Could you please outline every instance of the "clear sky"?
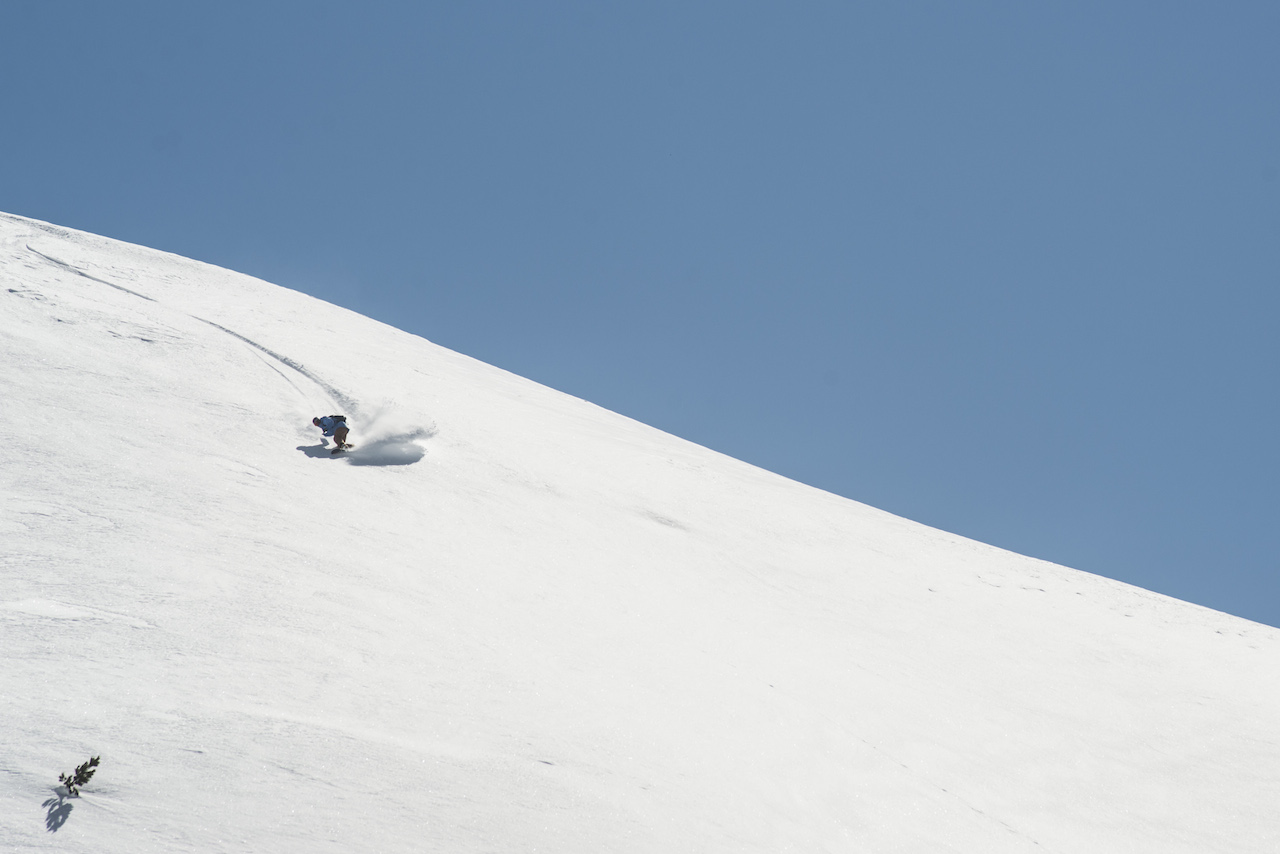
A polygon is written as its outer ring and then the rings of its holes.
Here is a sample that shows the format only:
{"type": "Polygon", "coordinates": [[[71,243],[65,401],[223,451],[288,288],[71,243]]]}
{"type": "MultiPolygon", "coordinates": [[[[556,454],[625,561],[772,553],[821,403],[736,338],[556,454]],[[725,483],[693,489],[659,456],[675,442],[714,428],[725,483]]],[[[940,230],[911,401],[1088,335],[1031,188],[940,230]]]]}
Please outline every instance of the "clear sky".
{"type": "Polygon", "coordinates": [[[191,256],[299,289],[776,472],[956,533],[1280,626],[1276,425],[1280,422],[1280,5],[1273,2],[321,2],[117,2],[9,0],[0,14],[0,209],[191,256]]]}

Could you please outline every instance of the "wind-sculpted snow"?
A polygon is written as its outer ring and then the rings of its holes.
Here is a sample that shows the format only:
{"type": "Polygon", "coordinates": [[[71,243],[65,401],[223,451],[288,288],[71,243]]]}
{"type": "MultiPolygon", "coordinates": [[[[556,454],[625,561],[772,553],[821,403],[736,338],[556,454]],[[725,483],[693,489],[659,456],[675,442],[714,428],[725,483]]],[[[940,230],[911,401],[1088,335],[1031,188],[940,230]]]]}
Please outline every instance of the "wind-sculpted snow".
{"type": "Polygon", "coordinates": [[[493,852],[1108,852],[1274,854],[1280,839],[1280,631],[979,544],[783,479],[323,302],[228,270],[12,216],[0,215],[0,389],[7,439],[0,477],[0,850],[160,854],[174,851],[493,852]],[[352,452],[333,456],[310,419],[339,412],[350,419],[352,452]],[[98,755],[102,763],[76,799],[58,785],[58,775],[98,755]]]}

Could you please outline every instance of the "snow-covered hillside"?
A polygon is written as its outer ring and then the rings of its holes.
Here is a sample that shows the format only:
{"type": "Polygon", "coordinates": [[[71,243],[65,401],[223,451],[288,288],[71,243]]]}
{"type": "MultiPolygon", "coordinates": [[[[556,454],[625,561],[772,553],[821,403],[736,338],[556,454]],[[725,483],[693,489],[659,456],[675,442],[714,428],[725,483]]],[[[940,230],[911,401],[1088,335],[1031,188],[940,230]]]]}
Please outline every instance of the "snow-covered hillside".
{"type": "Polygon", "coordinates": [[[1280,631],[952,536],[767,473],[305,295],[182,258],[16,217],[0,216],[0,394],[6,437],[0,482],[0,849],[117,852],[982,852],[1274,852],[1280,849],[1280,631]],[[309,419],[337,411],[350,417],[356,451],[332,457],[309,419]],[[97,754],[102,765],[79,799],[62,797],[57,777],[97,754]]]}

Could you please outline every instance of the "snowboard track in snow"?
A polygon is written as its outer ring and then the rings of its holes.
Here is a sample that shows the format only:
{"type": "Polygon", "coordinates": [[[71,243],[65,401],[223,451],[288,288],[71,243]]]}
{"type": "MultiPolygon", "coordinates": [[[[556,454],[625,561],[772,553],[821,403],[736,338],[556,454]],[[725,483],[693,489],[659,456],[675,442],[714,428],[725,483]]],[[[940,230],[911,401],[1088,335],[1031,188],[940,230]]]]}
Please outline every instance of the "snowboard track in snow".
{"type": "Polygon", "coordinates": [[[217,323],[192,315],[198,320],[212,326],[262,352],[284,365],[296,371],[310,380],[326,392],[336,404],[352,412],[359,412],[359,407],[358,403],[299,363],[217,323]]]}
{"type": "Polygon", "coordinates": [[[55,266],[79,276],[151,302],[158,302],[153,298],[89,274],[67,263],[40,252],[27,244],[27,249],[55,266]]]}
{"type": "MultiPolygon", "coordinates": [[[[291,368],[310,380],[326,392],[336,404],[352,412],[357,412],[359,407],[357,402],[294,360],[275,352],[251,339],[219,324],[194,315],[188,315],[220,330],[253,347],[284,365],[291,368]]],[[[30,244],[26,244],[26,249],[54,266],[76,275],[150,302],[158,302],[154,298],[92,275],[72,265],[34,249],[30,244]]]]}

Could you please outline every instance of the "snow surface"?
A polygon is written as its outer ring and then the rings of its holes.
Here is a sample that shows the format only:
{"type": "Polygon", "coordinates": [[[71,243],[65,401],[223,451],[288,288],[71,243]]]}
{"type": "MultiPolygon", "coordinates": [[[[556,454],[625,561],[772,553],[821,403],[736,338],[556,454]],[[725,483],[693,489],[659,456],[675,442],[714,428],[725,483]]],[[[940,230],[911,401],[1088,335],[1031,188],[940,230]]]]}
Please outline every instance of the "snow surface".
{"type": "Polygon", "coordinates": [[[179,257],[8,215],[0,216],[0,390],[7,436],[0,482],[0,849],[148,852],[1233,852],[1280,851],[1280,631],[944,533],[762,471],[300,293],[179,257]],[[356,452],[332,458],[309,419],[335,411],[350,416],[356,452]],[[56,779],[95,754],[103,760],[79,798],[64,798],[56,779]]]}

